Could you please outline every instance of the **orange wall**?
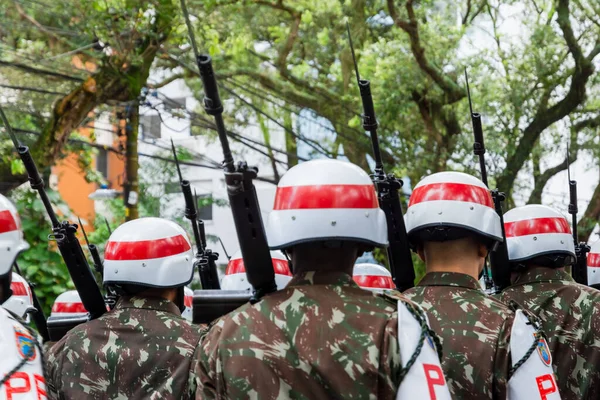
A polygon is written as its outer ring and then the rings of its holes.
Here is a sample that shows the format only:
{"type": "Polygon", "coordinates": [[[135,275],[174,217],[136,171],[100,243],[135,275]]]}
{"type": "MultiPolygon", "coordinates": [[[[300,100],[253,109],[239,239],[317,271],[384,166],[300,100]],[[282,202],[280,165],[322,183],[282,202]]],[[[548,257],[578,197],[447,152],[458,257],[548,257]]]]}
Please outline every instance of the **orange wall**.
{"type": "MultiPolygon", "coordinates": [[[[52,168],[52,172],[57,178],[57,189],[62,198],[73,212],[76,217],[80,217],[85,226],[86,231],[92,231],[95,216],[94,203],[88,196],[101,186],[99,184],[86,182],[84,172],[78,164],[79,154],[72,153],[52,168]]],[[[122,178],[125,168],[124,161],[120,159],[114,152],[109,152],[108,159],[108,177],[107,182],[109,187],[118,190],[122,190],[122,178]]],[[[90,137],[92,130],[87,128],[79,128],[78,133],[85,136],[90,137]]],[[[118,148],[118,143],[116,140],[112,147],[118,148]]],[[[94,169],[96,167],[94,158],[94,169]]]]}

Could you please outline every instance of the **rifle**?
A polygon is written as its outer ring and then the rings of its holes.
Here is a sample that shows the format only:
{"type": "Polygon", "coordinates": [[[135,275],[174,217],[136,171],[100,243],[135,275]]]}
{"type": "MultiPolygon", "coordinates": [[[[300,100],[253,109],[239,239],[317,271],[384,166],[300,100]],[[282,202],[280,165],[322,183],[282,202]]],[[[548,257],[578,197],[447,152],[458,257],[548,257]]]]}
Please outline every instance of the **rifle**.
{"type": "Polygon", "coordinates": [[[31,313],[32,314],[32,318],[37,328],[39,333],[42,337],[44,342],[50,340],[48,332],[47,321],[40,302],[35,292],[34,287],[30,280],[25,278],[20,269],[17,262],[15,260],[14,266],[17,273],[25,279],[30,289],[32,295],[32,299],[33,305],[36,311],[31,313]]]}
{"type": "MultiPolygon", "coordinates": [[[[79,224],[81,227],[87,247],[90,252],[94,264],[94,268],[102,278],[103,276],[103,263],[97,248],[94,244],[90,244],[84,228],[82,223],[79,217],[78,218],[79,224]]],[[[111,310],[113,309],[117,301],[118,297],[117,293],[111,288],[105,285],[105,292],[104,301],[106,305],[108,305],[111,310]]]]}
{"type": "Polygon", "coordinates": [[[573,278],[576,282],[584,285],[588,285],[587,266],[587,254],[590,250],[590,246],[583,242],[579,242],[578,238],[577,215],[578,211],[577,198],[577,183],[575,180],[571,180],[570,170],[569,149],[567,145],[567,166],[570,197],[570,202],[568,206],[568,212],[572,217],[572,231],[575,247],[576,261],[572,268],[572,274],[573,278]]]}
{"type": "Polygon", "coordinates": [[[378,124],[376,119],[370,87],[370,81],[362,79],[360,77],[349,26],[347,22],[348,36],[363,107],[362,122],[364,130],[369,132],[372,144],[375,163],[375,169],[371,177],[377,189],[379,205],[386,215],[389,245],[387,249],[387,254],[393,280],[398,290],[403,291],[414,286],[415,273],[398,191],[403,187],[403,181],[390,174],[386,175],[384,171],[377,133],[378,124]]]}
{"type": "Polygon", "coordinates": [[[225,127],[222,116],[223,108],[220,98],[216,79],[213,70],[210,56],[206,54],[199,54],[197,48],[189,14],[185,5],[185,0],[180,0],[195,57],[203,84],[205,95],[203,103],[205,111],[214,118],[224,157],[223,166],[228,195],[238,239],[247,274],[248,280],[254,289],[250,302],[257,302],[263,296],[277,290],[274,275],[274,270],[253,180],[257,177],[258,171],[257,167],[250,167],[244,162],[239,162],[236,166],[230,149],[225,127]]]}
{"type": "MultiPolygon", "coordinates": [[[[510,267],[507,248],[502,206],[502,202],[506,200],[506,194],[496,189],[490,191],[494,204],[494,208],[500,219],[503,241],[496,246],[489,254],[489,259],[494,286],[496,291],[502,290],[510,285],[510,267]]],[[[473,127],[474,139],[473,150],[474,154],[478,156],[479,160],[482,182],[488,187],[487,171],[485,161],[485,148],[482,129],[481,114],[473,112],[467,71],[465,67],[465,77],[471,117],[473,127]]],[[[492,287],[486,272],[484,276],[487,288],[492,287]]]]}
{"type": "Polygon", "coordinates": [[[97,247],[89,242],[88,238],[83,225],[80,218],[78,216],[78,221],[83,233],[85,241],[92,258],[94,264],[94,268],[102,278],[103,274],[103,263],[99,253],[97,247]]]}
{"type": "Polygon", "coordinates": [[[105,216],[104,219],[104,220],[108,230],[109,235],[113,234],[112,233],[112,230],[108,221],[105,216]]]}
{"type": "Polygon", "coordinates": [[[0,116],[27,171],[31,188],[37,190],[52,223],[52,234],[48,236],[50,240],[56,240],[60,252],[75,286],[85,307],[89,311],[91,320],[97,318],[107,311],[99,288],[86,260],[81,246],[76,236],[77,224],[71,224],[67,221],[59,222],[44,188],[44,183],[27,146],[20,144],[12,129],[6,116],[0,107],[0,116]]]}
{"type": "Polygon", "coordinates": [[[206,249],[206,242],[203,222],[198,220],[197,211],[195,201],[198,201],[192,195],[190,182],[183,179],[179,164],[176,150],[172,138],[171,140],[172,150],[174,157],[182,191],[184,195],[185,205],[185,217],[190,220],[193,232],[197,250],[196,259],[194,263],[194,268],[198,268],[201,284],[203,289],[220,289],[216,265],[215,262],[218,258],[218,254],[206,249]]]}

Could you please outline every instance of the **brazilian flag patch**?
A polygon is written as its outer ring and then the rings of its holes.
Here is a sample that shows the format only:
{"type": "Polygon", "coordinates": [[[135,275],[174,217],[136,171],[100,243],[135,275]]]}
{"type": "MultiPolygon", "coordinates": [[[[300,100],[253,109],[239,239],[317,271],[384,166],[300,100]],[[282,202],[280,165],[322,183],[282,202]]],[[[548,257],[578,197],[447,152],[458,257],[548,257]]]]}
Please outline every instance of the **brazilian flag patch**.
{"type": "Polygon", "coordinates": [[[540,338],[540,339],[537,345],[537,351],[542,361],[546,366],[550,366],[552,362],[552,359],[548,344],[544,338],[540,338]]]}
{"type": "Polygon", "coordinates": [[[15,334],[15,338],[17,347],[19,354],[23,359],[27,358],[31,361],[35,360],[37,356],[36,346],[33,337],[27,331],[18,327],[14,327],[15,334]]]}

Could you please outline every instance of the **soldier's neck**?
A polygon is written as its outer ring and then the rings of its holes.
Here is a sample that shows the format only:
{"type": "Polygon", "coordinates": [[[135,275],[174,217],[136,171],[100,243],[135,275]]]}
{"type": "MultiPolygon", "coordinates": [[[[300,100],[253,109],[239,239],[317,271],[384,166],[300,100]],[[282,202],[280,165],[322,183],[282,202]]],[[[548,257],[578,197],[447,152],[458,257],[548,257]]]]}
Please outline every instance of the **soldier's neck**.
{"type": "Polygon", "coordinates": [[[457,261],[453,262],[450,260],[445,262],[431,263],[427,263],[426,268],[426,273],[437,272],[449,272],[460,273],[468,275],[472,277],[477,280],[479,279],[479,263],[477,262],[468,263],[463,261],[457,261]]]}

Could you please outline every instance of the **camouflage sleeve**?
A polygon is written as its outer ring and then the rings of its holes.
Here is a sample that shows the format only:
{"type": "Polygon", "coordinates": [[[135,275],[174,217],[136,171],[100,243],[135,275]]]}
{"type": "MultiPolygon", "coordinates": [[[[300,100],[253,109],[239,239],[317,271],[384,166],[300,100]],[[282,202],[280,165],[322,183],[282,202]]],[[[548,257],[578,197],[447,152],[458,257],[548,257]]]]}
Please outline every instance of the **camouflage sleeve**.
{"type": "Polygon", "coordinates": [[[388,321],[385,327],[385,331],[381,346],[380,376],[385,377],[385,380],[380,380],[378,393],[381,398],[395,398],[396,393],[402,379],[401,374],[402,368],[398,338],[398,324],[397,311],[393,315],[388,321]]]}
{"type": "Polygon", "coordinates": [[[219,393],[217,384],[218,374],[223,374],[219,367],[219,355],[218,355],[221,332],[224,321],[220,320],[211,326],[209,330],[204,332],[196,351],[195,350],[194,359],[192,365],[193,371],[192,375],[196,382],[195,386],[196,390],[195,398],[198,400],[207,399],[215,399],[219,398],[224,394],[219,393]]]}
{"type": "Polygon", "coordinates": [[[50,348],[46,354],[46,379],[48,399],[55,400],[61,399],[60,393],[62,389],[62,384],[61,373],[63,366],[63,357],[65,353],[65,337],[61,341],[57,342],[50,348]]]}
{"type": "Polygon", "coordinates": [[[500,328],[498,334],[498,339],[496,344],[496,348],[494,362],[494,373],[493,388],[494,398],[503,399],[507,398],[508,390],[507,388],[509,376],[509,371],[512,364],[510,354],[510,335],[514,319],[514,313],[511,318],[506,318],[500,328]]]}

